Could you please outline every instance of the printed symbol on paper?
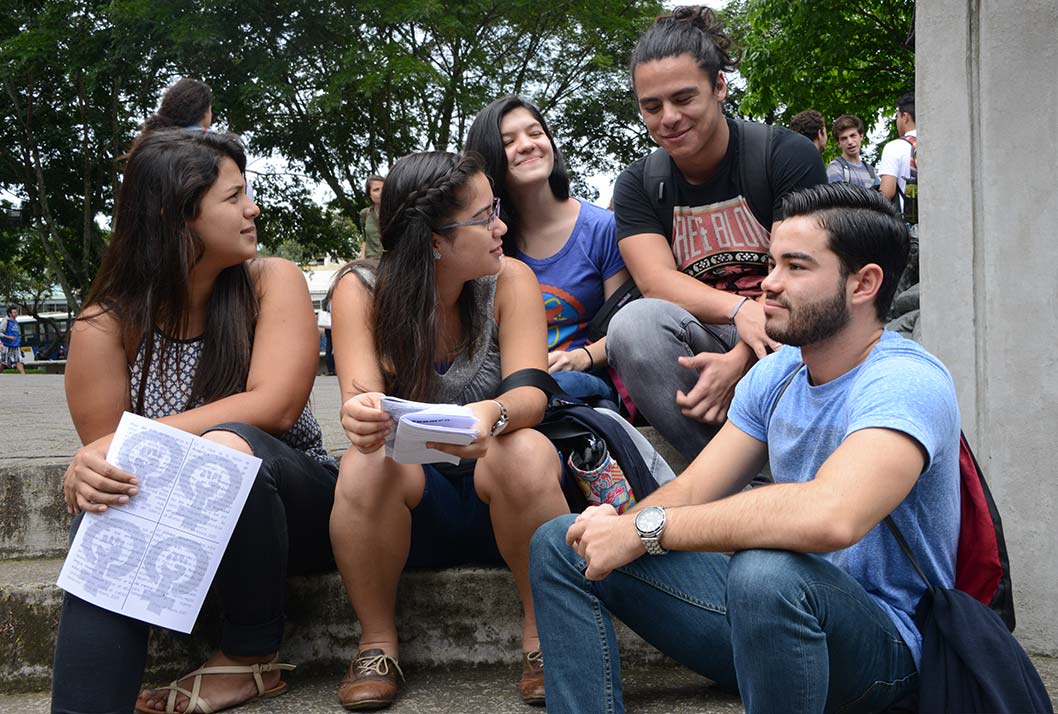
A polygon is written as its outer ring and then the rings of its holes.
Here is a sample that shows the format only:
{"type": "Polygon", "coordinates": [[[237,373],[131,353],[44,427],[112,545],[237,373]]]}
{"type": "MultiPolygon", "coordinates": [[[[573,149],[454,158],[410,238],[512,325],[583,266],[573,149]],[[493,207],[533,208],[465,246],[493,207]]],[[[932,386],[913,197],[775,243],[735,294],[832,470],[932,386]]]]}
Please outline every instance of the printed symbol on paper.
{"type": "Polygon", "coordinates": [[[175,536],[154,543],[146,559],[146,576],[150,583],[145,586],[143,597],[149,602],[148,610],[156,614],[173,609],[176,602],[176,596],[184,596],[194,593],[207,570],[208,556],[204,548],[198,543],[187,538],[175,536]]]}
{"type": "Polygon", "coordinates": [[[179,488],[191,502],[189,507],[181,510],[178,516],[185,528],[194,529],[213,521],[212,513],[225,512],[230,509],[239,493],[242,480],[239,469],[231,460],[215,454],[208,454],[190,459],[185,466],[179,488]]]}
{"type": "Polygon", "coordinates": [[[166,493],[175,478],[183,452],[183,446],[177,440],[167,435],[150,431],[141,431],[130,436],[123,444],[118,459],[118,466],[138,477],[142,488],[149,488],[151,492],[166,493]]]}
{"type": "Polygon", "coordinates": [[[100,577],[88,578],[84,583],[85,590],[95,596],[112,581],[121,579],[134,571],[139,561],[138,544],[143,542],[144,535],[141,529],[130,523],[113,518],[104,521],[96,519],[91,524],[83,522],[82,527],[88,527],[83,540],[83,552],[90,569],[100,577]]]}

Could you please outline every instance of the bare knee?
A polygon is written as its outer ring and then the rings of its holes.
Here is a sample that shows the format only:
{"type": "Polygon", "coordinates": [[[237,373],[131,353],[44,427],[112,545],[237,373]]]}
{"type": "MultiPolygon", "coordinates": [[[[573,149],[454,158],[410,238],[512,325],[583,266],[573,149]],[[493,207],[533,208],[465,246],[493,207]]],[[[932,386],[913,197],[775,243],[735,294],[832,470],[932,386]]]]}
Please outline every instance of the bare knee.
{"type": "Polygon", "coordinates": [[[335,505],[356,510],[372,510],[389,505],[401,504],[412,509],[422,499],[425,483],[425,476],[421,467],[400,464],[386,457],[383,448],[366,455],[353,448],[349,448],[342,456],[335,494],[335,505]]]}
{"type": "Polygon", "coordinates": [[[520,429],[512,433],[496,437],[484,459],[479,460],[475,470],[475,488],[482,501],[489,504],[492,498],[499,494],[514,495],[523,495],[560,488],[561,465],[555,448],[547,438],[533,429],[520,429]]]}

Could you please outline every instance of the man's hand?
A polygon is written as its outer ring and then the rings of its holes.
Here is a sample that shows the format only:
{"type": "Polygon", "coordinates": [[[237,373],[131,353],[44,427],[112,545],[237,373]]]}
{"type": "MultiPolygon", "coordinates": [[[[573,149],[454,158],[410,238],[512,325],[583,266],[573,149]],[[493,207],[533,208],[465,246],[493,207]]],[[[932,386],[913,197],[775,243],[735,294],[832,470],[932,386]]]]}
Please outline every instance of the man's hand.
{"type": "Polygon", "coordinates": [[[580,514],[567,531],[566,542],[588,563],[585,575],[589,580],[603,580],[614,570],[631,562],[646,553],[634,524],[634,515],[618,515],[615,509],[608,504],[590,507],[580,514]]]}
{"type": "Polygon", "coordinates": [[[752,349],[758,359],[765,357],[769,352],[778,350],[781,344],[767,336],[764,329],[765,321],[763,306],[760,302],[751,300],[744,303],[735,316],[735,326],[742,341],[752,349]]]}
{"type": "Polygon", "coordinates": [[[684,416],[709,424],[722,424],[726,418],[728,409],[737,383],[749,368],[751,362],[748,347],[741,343],[727,353],[716,353],[704,352],[688,357],[679,357],[678,362],[681,367],[699,370],[698,382],[686,395],[680,389],[676,393],[676,402],[684,416]]]}

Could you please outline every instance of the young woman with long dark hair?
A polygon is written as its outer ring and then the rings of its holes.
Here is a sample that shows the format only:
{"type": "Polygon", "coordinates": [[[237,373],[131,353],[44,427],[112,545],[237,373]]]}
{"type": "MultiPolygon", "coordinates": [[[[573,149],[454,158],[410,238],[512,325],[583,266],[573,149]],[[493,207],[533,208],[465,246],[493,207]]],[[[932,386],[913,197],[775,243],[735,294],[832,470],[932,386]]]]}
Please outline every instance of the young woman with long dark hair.
{"type": "Polygon", "coordinates": [[[52,712],[211,712],[286,691],[279,672],[292,667],[274,662],[283,636],[286,575],[333,568],[327,526],[338,469],[323,447],[320,427],[306,406],[315,375],[318,343],[310,298],[301,270],[283,259],[256,259],[256,206],[245,194],[245,154],[236,136],[168,129],[146,135],[129,157],[118,200],[111,240],[81,315],[71,329],[71,348],[65,378],[70,414],[83,443],[66,472],[63,493],[70,513],[101,512],[137,498],[137,476],[109,465],[104,458],[123,411],[131,411],[260,458],[263,462],[214,580],[225,613],[219,649],[202,667],[163,689],[138,693],[145,664],[149,625],[66,595],[57,637],[52,712]]]}
{"type": "Polygon", "coordinates": [[[441,567],[464,563],[507,563],[513,574],[524,609],[522,699],[543,704],[543,674],[527,573],[530,538],[540,524],[568,510],[560,486],[560,464],[553,446],[532,427],[543,415],[547,398],[533,386],[501,391],[501,380],[522,368],[547,369],[543,303],[533,273],[520,261],[503,257],[501,239],[506,228],[478,158],[431,151],[400,159],[385,180],[380,211],[383,251],[376,273],[355,263],[340,277],[333,296],[332,321],[337,369],[343,397],[342,422],[352,446],[343,457],[330,530],[336,560],[362,629],[358,653],[338,693],[347,710],[387,707],[396,697],[399,672],[395,604],[399,575],[407,567],[441,567]],[[437,445],[440,450],[461,457],[460,464],[403,465],[386,456],[383,445],[394,424],[379,404],[384,394],[418,401],[464,404],[476,415],[479,436],[467,446],[437,445]]]}
{"type": "Polygon", "coordinates": [[[502,216],[509,229],[504,239],[505,252],[530,266],[541,286],[546,304],[549,370],[567,393],[582,397],[617,400],[605,369],[607,362],[605,338],[589,344],[587,340],[588,325],[609,296],[629,278],[615,240],[614,215],[609,211],[571,197],[565,161],[543,116],[535,104],[516,96],[506,96],[492,102],[477,115],[467,135],[467,149],[482,155],[503,209],[502,216]]]}

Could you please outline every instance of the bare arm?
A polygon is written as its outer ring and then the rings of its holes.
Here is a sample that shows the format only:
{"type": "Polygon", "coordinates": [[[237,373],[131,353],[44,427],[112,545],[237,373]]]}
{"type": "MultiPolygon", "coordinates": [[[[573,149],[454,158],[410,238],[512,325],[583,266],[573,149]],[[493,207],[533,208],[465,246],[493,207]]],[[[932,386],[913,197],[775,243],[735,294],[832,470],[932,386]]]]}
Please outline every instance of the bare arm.
{"type": "MultiPolygon", "coordinates": [[[[849,436],[822,466],[813,480],[806,483],[777,484],[742,492],[702,504],[671,507],[666,510],[667,525],[660,541],[666,549],[694,551],[727,551],[760,548],[782,549],[800,552],[832,552],[856,543],[904,499],[926,464],[923,449],[912,437],[897,431],[877,428],[861,430],[849,436]]],[[[567,539],[588,562],[588,578],[599,579],[644,553],[631,516],[598,510],[597,514],[586,512],[568,531],[567,539]]],[[[696,479],[695,490],[704,487],[706,497],[716,496],[735,483],[722,478],[706,482],[696,479]]]]}
{"type": "MultiPolygon", "coordinates": [[[[221,422],[241,422],[251,424],[271,433],[281,434],[292,426],[304,408],[314,380],[317,358],[317,338],[307,286],[299,269],[287,260],[263,259],[250,267],[261,298],[246,391],[158,420],[196,435],[221,422]]],[[[92,305],[85,310],[90,319],[78,321],[71,330],[71,353],[66,372],[67,400],[75,427],[85,447],[79,450],[67,471],[64,490],[70,511],[88,509],[100,511],[124,498],[126,484],[133,483],[132,476],[107,465],[103,459],[122,412],[130,408],[130,383],[128,359],[117,322],[112,315],[103,315],[92,305]]]]}
{"type": "Polygon", "coordinates": [[[880,191],[888,200],[893,200],[896,195],[898,186],[897,177],[890,175],[880,175],[880,191]]]}
{"type": "Polygon", "coordinates": [[[341,423],[352,445],[363,453],[371,453],[381,448],[387,435],[392,428],[392,420],[380,407],[380,400],[383,395],[384,379],[378,361],[373,329],[372,312],[372,294],[355,274],[349,272],[336,284],[332,299],[332,336],[336,370],[341,391],[342,406],[340,414],[341,423]]]}
{"type": "MultiPolygon", "coordinates": [[[[506,258],[497,280],[495,304],[499,333],[501,372],[504,378],[522,369],[531,368],[546,370],[548,365],[546,336],[547,328],[544,307],[538,283],[530,268],[516,259],[506,258]]],[[[507,408],[510,421],[507,433],[520,428],[535,426],[543,416],[547,398],[540,390],[533,387],[522,387],[505,392],[497,397],[507,408]]],[[[499,408],[487,401],[495,410],[495,417],[499,418],[499,408]]]]}
{"type": "Polygon", "coordinates": [[[662,539],[663,545],[672,549],[717,551],[769,548],[806,552],[829,552],[848,547],[859,541],[907,496],[925,465],[924,451],[917,441],[902,432],[879,428],[859,430],[847,437],[822,465],[814,479],[805,483],[778,484],[740,493],[712,504],[674,509],[662,539]]]}
{"type": "MultiPolygon", "coordinates": [[[[563,370],[587,371],[608,365],[605,336],[599,340],[583,347],[570,350],[555,350],[548,353],[548,371],[552,373],[563,370]]],[[[603,288],[604,300],[609,299],[617,289],[627,281],[629,277],[628,270],[623,268],[603,282],[603,288]]]]}

